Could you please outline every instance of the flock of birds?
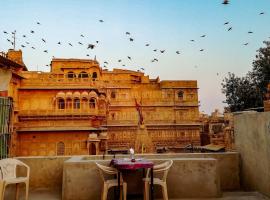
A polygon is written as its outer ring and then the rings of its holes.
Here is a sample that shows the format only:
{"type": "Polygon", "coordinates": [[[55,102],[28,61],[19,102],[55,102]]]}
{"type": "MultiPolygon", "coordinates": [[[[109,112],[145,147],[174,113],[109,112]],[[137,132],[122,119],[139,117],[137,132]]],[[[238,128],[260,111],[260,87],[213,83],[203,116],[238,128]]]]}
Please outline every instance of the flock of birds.
{"type": "MultiPolygon", "coordinates": [[[[32,45],[29,41],[25,41],[28,39],[31,39],[31,35],[32,35],[36,34],[34,30],[30,30],[28,35],[25,34],[21,36],[24,41],[25,42],[20,45],[20,47],[25,48],[30,48],[36,51],[36,47],[32,45]]],[[[91,50],[97,48],[97,47],[100,42],[97,40],[93,43],[83,44],[83,42],[79,41],[77,43],[73,43],[69,42],[65,45],[67,45],[74,48],[75,44],[76,44],[80,46],[85,46],[86,50],[91,50]]],[[[135,40],[131,33],[127,31],[125,34],[126,35],[129,42],[134,42],[135,40]]],[[[229,21],[224,22],[224,26],[229,26],[225,29],[227,29],[227,31],[232,31],[233,27],[231,26],[229,21]]],[[[157,52],[158,53],[163,54],[167,51],[164,49],[153,49],[153,52],[157,52]]],[[[10,33],[6,31],[2,32],[7,35],[11,35],[14,40],[15,37],[16,31],[10,33]]],[[[9,38],[5,39],[13,46],[15,41],[9,38]]],[[[155,57],[149,61],[153,62],[151,63],[157,62],[160,60],[159,59],[155,57]]],[[[227,5],[229,4],[229,0],[223,0],[221,4],[227,5]]],[[[47,41],[44,37],[39,39],[46,45],[47,41]]],[[[104,64],[104,68],[107,68],[107,64],[108,66],[109,64],[106,60],[102,63],[104,64]]],[[[118,59],[117,61],[118,63],[122,63],[122,66],[126,66],[123,64],[122,59],[118,59]]],[[[57,45],[63,45],[65,44],[61,41],[57,41],[57,45]]],[[[150,42],[145,44],[146,48],[151,46],[150,42]]],[[[43,52],[48,54],[49,53],[48,49],[44,49],[43,52]]],[[[104,20],[100,19],[97,21],[100,23],[104,23],[104,20]]],[[[208,36],[204,34],[200,36],[200,38],[204,38],[208,36]]],[[[182,53],[178,50],[174,52],[178,55],[182,53]]],[[[40,22],[36,22],[37,27],[42,25],[40,22]]],[[[131,56],[127,56],[128,61],[129,60],[133,60],[131,56]]],[[[204,50],[206,49],[202,48],[198,50],[201,52],[206,51],[204,50]]],[[[80,34],[81,39],[86,37],[82,34],[80,34]]],[[[260,11],[259,15],[264,15],[265,13],[260,11]]],[[[253,31],[249,31],[246,33],[250,34],[253,34],[253,31]]],[[[195,40],[190,38],[190,42],[195,42],[195,40]]],[[[242,45],[246,46],[250,43],[247,42],[242,45]]],[[[144,71],[144,67],[139,69],[144,71]]],[[[85,55],[88,57],[91,55],[87,54],[85,55]]],[[[219,75],[218,72],[217,75],[219,75]]],[[[48,66],[50,65],[45,65],[48,66]]]]}

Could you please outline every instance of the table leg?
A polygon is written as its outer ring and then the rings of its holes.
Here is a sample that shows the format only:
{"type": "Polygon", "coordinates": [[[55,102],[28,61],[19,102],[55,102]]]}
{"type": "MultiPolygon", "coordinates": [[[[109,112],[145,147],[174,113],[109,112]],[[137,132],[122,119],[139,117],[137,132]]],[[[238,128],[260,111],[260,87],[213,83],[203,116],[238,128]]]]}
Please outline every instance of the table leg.
{"type": "Polygon", "coordinates": [[[120,171],[118,171],[118,190],[117,199],[120,200],[121,196],[120,198],[120,192],[121,188],[120,183],[120,174],[121,176],[120,171]]]}
{"type": "Polygon", "coordinates": [[[154,200],[154,189],[153,178],[154,180],[153,173],[153,168],[151,168],[151,182],[150,186],[151,190],[151,200],[154,200]]]}

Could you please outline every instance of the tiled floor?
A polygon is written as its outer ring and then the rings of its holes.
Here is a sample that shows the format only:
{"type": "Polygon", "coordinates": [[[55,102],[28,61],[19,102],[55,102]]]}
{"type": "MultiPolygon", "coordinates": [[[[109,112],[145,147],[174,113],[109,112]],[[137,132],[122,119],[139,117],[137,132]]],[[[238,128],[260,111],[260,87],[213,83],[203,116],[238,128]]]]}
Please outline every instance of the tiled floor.
{"type": "MultiPolygon", "coordinates": [[[[197,198],[199,199],[178,199],[181,200],[270,200],[270,199],[266,197],[259,193],[255,192],[225,192],[224,194],[223,192],[223,197],[219,198],[203,199],[197,198]]],[[[58,192],[49,192],[46,190],[35,190],[37,191],[33,191],[30,193],[29,200],[61,200],[61,194],[58,192]]],[[[131,199],[134,200],[140,200],[138,199],[131,199]]]]}

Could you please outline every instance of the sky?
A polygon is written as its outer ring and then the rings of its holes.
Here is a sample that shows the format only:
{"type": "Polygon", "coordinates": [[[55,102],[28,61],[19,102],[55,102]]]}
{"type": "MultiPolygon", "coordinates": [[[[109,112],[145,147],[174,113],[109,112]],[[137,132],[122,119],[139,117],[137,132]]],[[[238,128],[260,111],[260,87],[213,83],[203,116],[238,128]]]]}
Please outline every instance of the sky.
{"type": "Polygon", "coordinates": [[[16,49],[22,49],[24,62],[30,71],[50,71],[49,65],[53,56],[57,58],[74,58],[93,59],[95,55],[102,68],[106,60],[108,69],[121,68],[133,70],[144,69],[144,73],[152,78],[159,76],[161,80],[198,80],[200,112],[210,113],[217,108],[223,111],[225,97],[221,90],[221,82],[231,71],[239,76],[243,76],[252,69],[252,63],[259,48],[264,46],[263,41],[270,40],[270,0],[230,0],[228,5],[223,5],[221,0],[56,0],[37,1],[33,0],[0,0],[1,5],[0,20],[0,51],[6,51],[13,46],[6,39],[12,39],[12,31],[16,30],[16,49]],[[95,44],[95,49],[87,49],[88,44],[95,44]],[[151,62],[155,57],[159,62],[151,62]],[[134,38],[133,43],[128,39],[134,38]],[[45,38],[46,44],[41,40],[45,38]],[[162,54],[160,50],[166,50],[162,54]],[[225,21],[230,23],[224,25],[225,21]],[[130,35],[125,34],[130,31],[130,35]],[[150,46],[145,46],[148,42],[150,46]],[[61,45],[57,44],[60,40],[61,45]],[[231,26],[232,30],[228,31],[231,26]],[[127,56],[131,57],[130,61],[127,56]]]}

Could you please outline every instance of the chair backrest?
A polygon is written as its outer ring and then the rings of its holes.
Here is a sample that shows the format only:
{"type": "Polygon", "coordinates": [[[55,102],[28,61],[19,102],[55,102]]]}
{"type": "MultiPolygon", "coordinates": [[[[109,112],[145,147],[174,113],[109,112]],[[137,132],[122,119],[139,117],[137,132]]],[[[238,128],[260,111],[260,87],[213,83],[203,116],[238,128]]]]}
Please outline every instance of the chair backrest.
{"type": "Polygon", "coordinates": [[[117,175],[118,173],[117,169],[110,167],[106,166],[96,163],[97,166],[99,170],[101,176],[104,182],[105,180],[104,174],[113,175],[117,175]]]}
{"type": "Polygon", "coordinates": [[[16,159],[10,158],[6,158],[8,159],[4,159],[0,160],[1,177],[1,179],[12,178],[16,178],[16,169],[17,165],[22,166],[27,166],[24,163],[16,159]]]}
{"type": "MultiPolygon", "coordinates": [[[[171,166],[172,166],[173,162],[172,160],[168,160],[170,161],[166,161],[160,164],[154,165],[153,169],[154,173],[157,173],[162,174],[162,178],[160,178],[164,181],[166,181],[167,175],[171,166]]],[[[147,176],[149,179],[149,169],[147,172],[147,176]]]]}

